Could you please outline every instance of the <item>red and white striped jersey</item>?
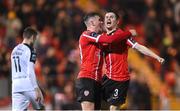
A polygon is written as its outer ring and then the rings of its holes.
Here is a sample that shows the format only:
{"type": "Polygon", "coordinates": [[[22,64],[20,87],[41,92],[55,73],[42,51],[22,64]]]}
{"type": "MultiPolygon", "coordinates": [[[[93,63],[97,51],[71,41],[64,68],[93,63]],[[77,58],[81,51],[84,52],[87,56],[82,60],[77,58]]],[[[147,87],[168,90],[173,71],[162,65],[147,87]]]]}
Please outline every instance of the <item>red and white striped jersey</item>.
{"type": "Polygon", "coordinates": [[[102,73],[103,59],[103,54],[101,50],[101,46],[100,43],[110,43],[120,41],[125,39],[130,36],[131,36],[131,34],[130,32],[118,33],[111,36],[109,39],[107,35],[98,35],[97,33],[89,31],[84,31],[80,37],[79,44],[80,53],[81,61],[80,71],[78,75],[78,78],[90,78],[96,80],[96,81],[100,81],[102,77],[102,73]]]}
{"type": "Polygon", "coordinates": [[[79,42],[80,53],[81,61],[81,65],[79,75],[78,73],[78,78],[89,78],[93,79],[97,81],[100,81],[102,74],[102,66],[103,62],[102,53],[100,48],[100,44],[98,44],[95,42],[97,39],[97,34],[93,32],[87,31],[85,31],[81,36],[79,42]]]}
{"type": "MultiPolygon", "coordinates": [[[[137,42],[132,39],[134,38],[130,38],[123,40],[117,43],[110,44],[103,49],[105,49],[104,53],[106,66],[106,74],[108,78],[116,81],[122,81],[129,80],[130,78],[128,70],[128,64],[127,60],[128,54],[128,50],[129,46],[133,48],[134,48],[137,43],[137,42]]],[[[113,32],[109,34],[108,35],[110,39],[110,35],[117,33],[117,30],[113,32]]],[[[121,32],[123,33],[122,29],[121,32]]],[[[120,30],[119,28],[118,30],[120,30]]],[[[105,35],[107,35],[106,33],[105,35]]]]}

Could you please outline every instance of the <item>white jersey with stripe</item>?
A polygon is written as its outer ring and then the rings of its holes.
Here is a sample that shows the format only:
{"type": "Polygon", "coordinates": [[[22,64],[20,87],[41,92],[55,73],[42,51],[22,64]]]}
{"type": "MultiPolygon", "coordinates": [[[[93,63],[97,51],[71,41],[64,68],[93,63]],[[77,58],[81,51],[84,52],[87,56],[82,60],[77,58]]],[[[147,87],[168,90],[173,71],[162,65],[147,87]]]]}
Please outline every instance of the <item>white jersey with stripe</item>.
{"type": "Polygon", "coordinates": [[[12,92],[15,92],[30,91],[37,87],[37,83],[34,69],[34,65],[36,58],[36,54],[34,50],[29,45],[25,44],[18,44],[13,50],[11,54],[11,61],[12,85],[12,92]]]}

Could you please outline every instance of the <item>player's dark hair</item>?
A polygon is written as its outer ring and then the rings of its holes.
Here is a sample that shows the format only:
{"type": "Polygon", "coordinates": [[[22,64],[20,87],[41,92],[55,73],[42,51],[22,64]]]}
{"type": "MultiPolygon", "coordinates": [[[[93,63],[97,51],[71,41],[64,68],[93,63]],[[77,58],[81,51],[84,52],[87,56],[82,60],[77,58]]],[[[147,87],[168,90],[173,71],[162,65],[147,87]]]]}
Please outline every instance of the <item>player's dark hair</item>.
{"type": "Polygon", "coordinates": [[[91,12],[91,13],[86,14],[83,19],[85,23],[89,20],[89,18],[97,16],[101,16],[100,17],[102,16],[100,14],[95,12],[91,12]]]}
{"type": "Polygon", "coordinates": [[[24,29],[23,34],[23,38],[25,38],[30,39],[33,35],[35,38],[38,34],[38,32],[34,29],[32,27],[28,27],[24,29]]]}
{"type": "Polygon", "coordinates": [[[120,17],[117,12],[116,12],[112,10],[107,10],[106,13],[114,13],[116,18],[117,21],[120,17]]]}

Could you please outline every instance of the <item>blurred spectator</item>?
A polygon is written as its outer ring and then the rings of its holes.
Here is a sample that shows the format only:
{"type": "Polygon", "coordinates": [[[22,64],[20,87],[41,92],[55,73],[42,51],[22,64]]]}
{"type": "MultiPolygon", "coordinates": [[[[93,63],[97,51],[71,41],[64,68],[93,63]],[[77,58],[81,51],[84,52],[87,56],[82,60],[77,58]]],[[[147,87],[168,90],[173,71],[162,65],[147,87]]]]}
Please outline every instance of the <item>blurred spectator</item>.
{"type": "Polygon", "coordinates": [[[4,44],[4,40],[6,32],[6,19],[0,12],[0,47],[4,44]]]}
{"type": "Polygon", "coordinates": [[[56,67],[58,63],[56,62],[58,62],[56,58],[55,57],[55,51],[53,47],[49,47],[51,48],[48,48],[46,55],[46,58],[45,56],[43,63],[42,61],[43,67],[43,69],[42,69],[44,73],[42,74],[45,74],[47,78],[48,87],[49,89],[53,88],[53,85],[54,87],[56,83],[55,79],[57,78],[57,74],[56,67]]]}
{"type": "Polygon", "coordinates": [[[74,102],[75,96],[74,83],[71,81],[67,81],[67,82],[64,88],[64,92],[58,93],[55,95],[55,99],[56,109],[67,110],[80,110],[81,108],[79,103],[75,101],[74,102]]]}
{"type": "Polygon", "coordinates": [[[9,72],[10,74],[10,67],[9,62],[10,64],[9,56],[10,58],[10,54],[11,53],[7,52],[7,48],[5,47],[1,47],[0,50],[0,65],[1,63],[0,72],[0,77],[10,77],[9,72]]]}
{"type": "Polygon", "coordinates": [[[180,2],[178,1],[175,6],[175,18],[174,16],[176,24],[179,25],[180,25],[180,2]]]}
{"type": "Polygon", "coordinates": [[[139,110],[137,109],[144,110],[150,110],[152,109],[151,102],[151,94],[148,84],[145,82],[147,81],[144,76],[144,75],[139,73],[135,71],[131,72],[131,79],[128,93],[129,97],[129,104],[128,109],[135,110],[139,110]]]}
{"type": "Polygon", "coordinates": [[[83,32],[85,26],[84,25],[82,18],[83,15],[81,14],[74,14],[73,17],[73,22],[72,20],[73,24],[72,22],[72,27],[71,27],[73,31],[73,38],[71,39],[77,40],[75,41],[79,40],[79,39],[81,32],[83,32]]]}
{"type": "Polygon", "coordinates": [[[144,26],[145,30],[144,29],[145,33],[145,37],[146,41],[145,39],[147,45],[149,46],[153,46],[158,43],[159,43],[161,39],[160,36],[160,30],[161,32],[160,27],[160,25],[156,18],[157,13],[156,12],[154,9],[150,9],[149,11],[148,9],[147,16],[144,22],[144,26]]]}
{"type": "Polygon", "coordinates": [[[76,101],[74,101],[75,97],[74,83],[71,81],[67,82],[67,83],[64,88],[64,92],[66,97],[64,104],[62,106],[62,110],[80,110],[81,108],[80,104],[76,101]]]}
{"type": "Polygon", "coordinates": [[[160,103],[160,109],[163,110],[169,110],[170,108],[170,99],[169,101],[170,91],[169,86],[167,84],[163,84],[161,87],[159,95],[160,103]]]}
{"type": "Polygon", "coordinates": [[[26,27],[31,25],[31,26],[35,25],[35,27],[37,22],[34,14],[34,9],[33,4],[29,1],[25,1],[27,2],[23,2],[20,8],[20,9],[17,14],[18,14],[18,16],[21,20],[23,24],[23,29],[26,27]]]}
{"type": "Polygon", "coordinates": [[[175,69],[175,86],[174,88],[175,90],[174,89],[176,96],[180,97],[180,65],[178,64],[179,63],[174,60],[175,61],[174,65],[175,69]]]}
{"type": "Polygon", "coordinates": [[[78,68],[79,70],[78,66],[78,62],[80,58],[79,57],[79,52],[78,54],[77,49],[75,50],[76,49],[72,50],[71,49],[66,65],[65,72],[63,73],[65,73],[67,78],[71,78],[71,76],[73,76],[72,81],[73,79],[74,78],[75,78],[74,74],[78,73],[78,68]]]}
{"type": "Polygon", "coordinates": [[[12,49],[16,44],[16,38],[20,32],[21,28],[22,30],[22,25],[21,20],[17,17],[15,12],[13,11],[9,11],[7,15],[6,26],[6,44],[8,48],[12,49]]]}
{"type": "Polygon", "coordinates": [[[67,14],[66,10],[62,9],[58,9],[58,10],[55,21],[54,22],[55,33],[59,38],[60,44],[61,42],[61,47],[64,48],[65,44],[66,42],[67,44],[67,41],[71,39],[72,36],[73,38],[71,27],[71,21],[72,21],[70,17],[67,14]]]}
{"type": "Polygon", "coordinates": [[[51,23],[50,22],[52,18],[52,15],[46,16],[47,12],[49,14],[51,14],[48,9],[49,8],[46,2],[46,0],[37,0],[36,3],[36,7],[35,14],[37,26],[39,30],[42,30],[43,28],[46,24],[50,25],[51,23]]]}

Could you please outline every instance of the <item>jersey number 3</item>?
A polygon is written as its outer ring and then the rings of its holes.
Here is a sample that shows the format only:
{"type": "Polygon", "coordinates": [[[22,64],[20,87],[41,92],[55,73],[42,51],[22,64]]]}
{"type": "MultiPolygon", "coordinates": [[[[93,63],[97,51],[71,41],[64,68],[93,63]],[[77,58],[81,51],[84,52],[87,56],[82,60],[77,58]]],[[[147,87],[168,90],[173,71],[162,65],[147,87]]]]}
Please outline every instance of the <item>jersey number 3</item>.
{"type": "Polygon", "coordinates": [[[20,60],[19,56],[15,56],[13,57],[15,66],[16,72],[21,72],[20,60]]]}

